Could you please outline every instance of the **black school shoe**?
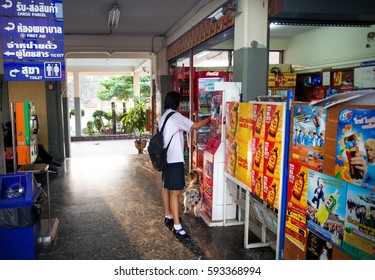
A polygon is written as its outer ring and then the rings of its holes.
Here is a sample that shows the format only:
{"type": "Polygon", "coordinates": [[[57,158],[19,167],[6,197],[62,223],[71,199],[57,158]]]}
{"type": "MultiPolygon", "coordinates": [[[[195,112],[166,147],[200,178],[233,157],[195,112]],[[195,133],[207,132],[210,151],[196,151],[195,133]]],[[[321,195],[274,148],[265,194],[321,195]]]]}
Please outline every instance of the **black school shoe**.
{"type": "Polygon", "coordinates": [[[166,227],[170,230],[172,230],[174,226],[174,222],[173,218],[171,219],[165,217],[164,219],[164,223],[166,227]]]}
{"type": "Polygon", "coordinates": [[[56,159],[52,159],[51,164],[56,165],[54,166],[61,167],[62,166],[61,162],[57,161],[56,159]]]}
{"type": "Polygon", "coordinates": [[[180,230],[176,230],[173,226],[172,232],[174,236],[178,239],[185,239],[189,238],[189,236],[186,232],[187,231],[183,229],[185,228],[181,228],[180,230]],[[186,231],[185,232],[185,234],[181,234],[182,231],[186,231]]]}
{"type": "Polygon", "coordinates": [[[58,174],[58,171],[57,167],[51,164],[49,165],[49,169],[48,169],[50,173],[54,174],[58,174]]]}

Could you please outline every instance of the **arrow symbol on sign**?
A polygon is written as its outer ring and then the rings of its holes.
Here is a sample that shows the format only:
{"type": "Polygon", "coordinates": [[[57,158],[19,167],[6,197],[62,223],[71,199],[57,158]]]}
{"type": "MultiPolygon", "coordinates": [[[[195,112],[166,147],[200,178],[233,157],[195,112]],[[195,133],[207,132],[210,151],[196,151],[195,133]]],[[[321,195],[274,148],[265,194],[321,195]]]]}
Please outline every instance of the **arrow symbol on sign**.
{"type": "Polygon", "coordinates": [[[9,8],[11,8],[13,4],[11,4],[13,3],[9,0],[6,1],[10,4],[3,4],[2,7],[6,9],[9,8]]]}
{"type": "Polygon", "coordinates": [[[8,23],[8,27],[3,28],[8,31],[16,29],[15,28],[15,24],[13,23],[8,23]]]}
{"type": "Polygon", "coordinates": [[[9,56],[11,55],[15,55],[15,52],[10,52],[8,51],[3,54],[9,56]]]}
{"type": "Polygon", "coordinates": [[[14,70],[10,70],[9,75],[12,77],[16,77],[16,74],[21,71],[17,69],[12,69],[14,70]]]}

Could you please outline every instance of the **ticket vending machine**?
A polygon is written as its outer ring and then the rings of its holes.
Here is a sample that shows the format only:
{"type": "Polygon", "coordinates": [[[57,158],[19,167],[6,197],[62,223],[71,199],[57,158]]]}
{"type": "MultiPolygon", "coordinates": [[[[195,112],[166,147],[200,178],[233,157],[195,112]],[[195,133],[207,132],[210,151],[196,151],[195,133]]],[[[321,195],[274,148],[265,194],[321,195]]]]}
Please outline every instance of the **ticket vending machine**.
{"type": "Polygon", "coordinates": [[[38,146],[37,135],[39,130],[39,126],[38,119],[35,113],[35,107],[33,102],[15,102],[15,127],[17,156],[17,161],[18,165],[26,165],[34,163],[36,161],[38,154],[38,146]]]}

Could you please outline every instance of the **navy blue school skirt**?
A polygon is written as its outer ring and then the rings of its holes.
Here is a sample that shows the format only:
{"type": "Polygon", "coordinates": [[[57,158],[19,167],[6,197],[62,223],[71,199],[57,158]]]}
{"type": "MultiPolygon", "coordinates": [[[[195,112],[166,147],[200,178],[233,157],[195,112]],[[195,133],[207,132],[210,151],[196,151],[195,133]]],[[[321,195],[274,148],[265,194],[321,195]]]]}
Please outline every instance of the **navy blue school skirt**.
{"type": "Polygon", "coordinates": [[[184,189],[185,185],[184,164],[185,163],[180,162],[178,163],[173,163],[167,164],[163,171],[162,172],[162,179],[164,183],[164,188],[171,190],[180,190],[184,189]]]}

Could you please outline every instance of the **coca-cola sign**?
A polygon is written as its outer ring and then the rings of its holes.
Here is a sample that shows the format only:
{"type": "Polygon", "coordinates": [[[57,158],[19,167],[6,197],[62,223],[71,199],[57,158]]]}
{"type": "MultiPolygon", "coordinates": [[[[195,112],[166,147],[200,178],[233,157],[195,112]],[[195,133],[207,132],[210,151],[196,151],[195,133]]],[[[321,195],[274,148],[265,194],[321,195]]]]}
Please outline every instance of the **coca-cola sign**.
{"type": "Polygon", "coordinates": [[[206,76],[213,77],[218,77],[219,76],[219,72],[218,71],[214,71],[212,72],[208,72],[207,71],[206,76]]]}

